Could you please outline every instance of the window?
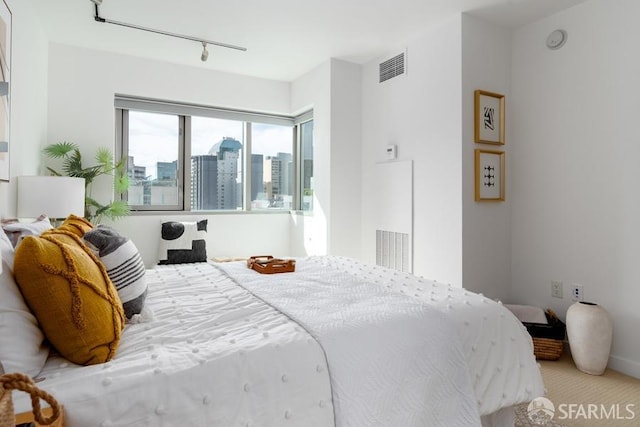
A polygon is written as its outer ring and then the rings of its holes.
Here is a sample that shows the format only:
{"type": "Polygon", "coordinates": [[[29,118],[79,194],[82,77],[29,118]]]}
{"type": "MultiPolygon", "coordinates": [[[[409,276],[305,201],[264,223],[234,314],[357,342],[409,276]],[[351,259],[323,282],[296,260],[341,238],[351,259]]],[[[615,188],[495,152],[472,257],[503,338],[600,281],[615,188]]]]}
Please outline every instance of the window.
{"type": "Polygon", "coordinates": [[[300,153],[300,168],[301,172],[300,181],[300,187],[301,191],[300,200],[300,210],[307,211],[313,210],[313,119],[300,123],[300,135],[299,139],[300,153]]]}
{"type": "Polygon", "coordinates": [[[209,210],[237,210],[243,208],[243,149],[245,145],[244,122],[196,116],[191,118],[190,210],[196,211],[209,210]]]}
{"type": "Polygon", "coordinates": [[[252,141],[251,168],[252,185],[251,190],[251,209],[268,209],[272,208],[289,210],[294,208],[293,201],[294,168],[293,157],[293,135],[291,126],[275,125],[252,123],[251,130],[252,141]]]}
{"type": "Polygon", "coordinates": [[[134,111],[130,111],[128,115],[128,136],[127,167],[130,186],[127,195],[128,205],[158,206],[175,209],[180,205],[178,173],[178,166],[177,161],[182,143],[180,133],[180,117],[173,115],[134,111]]]}
{"type": "Polygon", "coordinates": [[[116,117],[119,154],[128,158],[128,172],[131,184],[126,198],[132,210],[151,211],[171,210],[180,211],[255,210],[311,210],[313,206],[312,178],[313,174],[313,121],[311,112],[295,117],[269,115],[121,96],[116,96],[116,117]]]}

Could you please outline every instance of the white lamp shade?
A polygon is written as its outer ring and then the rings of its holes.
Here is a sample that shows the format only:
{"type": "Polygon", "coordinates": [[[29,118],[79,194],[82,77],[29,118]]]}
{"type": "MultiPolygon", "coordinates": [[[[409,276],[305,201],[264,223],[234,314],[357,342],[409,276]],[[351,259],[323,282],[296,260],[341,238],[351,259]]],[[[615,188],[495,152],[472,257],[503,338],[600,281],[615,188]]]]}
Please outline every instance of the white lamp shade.
{"type": "Polygon", "coordinates": [[[17,208],[17,217],[35,218],[43,214],[51,218],[65,218],[71,214],[84,217],[85,195],[85,182],[84,178],[52,176],[19,176],[17,190],[18,195],[17,208]]]}

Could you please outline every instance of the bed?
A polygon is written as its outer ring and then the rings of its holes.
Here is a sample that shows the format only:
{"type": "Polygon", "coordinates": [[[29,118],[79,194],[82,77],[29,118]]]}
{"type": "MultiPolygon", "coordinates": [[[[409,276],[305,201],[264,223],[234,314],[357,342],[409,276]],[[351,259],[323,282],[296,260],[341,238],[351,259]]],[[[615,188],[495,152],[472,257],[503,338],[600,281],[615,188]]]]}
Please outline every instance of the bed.
{"type": "MultiPolygon", "coordinates": [[[[59,356],[51,355],[39,375],[38,386],[54,395],[64,406],[66,427],[104,426],[303,426],[307,427],[350,426],[513,426],[513,407],[543,395],[543,385],[530,338],[522,324],[502,305],[479,294],[343,257],[323,256],[296,259],[296,272],[267,275],[248,269],[245,262],[207,262],[160,266],[147,270],[146,319],[125,326],[115,358],[105,364],[78,366],[59,356]]],[[[17,412],[29,410],[30,404],[25,395],[13,394],[17,412]]]]}

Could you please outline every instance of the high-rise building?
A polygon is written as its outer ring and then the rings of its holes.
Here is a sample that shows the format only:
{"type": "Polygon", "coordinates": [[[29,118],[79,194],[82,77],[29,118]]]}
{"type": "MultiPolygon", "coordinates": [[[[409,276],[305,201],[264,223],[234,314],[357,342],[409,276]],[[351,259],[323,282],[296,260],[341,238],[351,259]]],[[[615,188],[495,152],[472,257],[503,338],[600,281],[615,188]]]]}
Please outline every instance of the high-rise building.
{"type": "Polygon", "coordinates": [[[234,138],[226,137],[211,147],[207,155],[192,156],[191,175],[191,206],[193,210],[229,209],[234,210],[242,207],[242,183],[237,180],[240,175],[241,154],[242,144],[234,138]]]}
{"type": "Polygon", "coordinates": [[[127,174],[130,181],[136,181],[134,182],[142,181],[146,179],[146,167],[142,166],[135,165],[134,158],[133,156],[128,156],[127,161],[127,174]]]}
{"type": "Polygon", "coordinates": [[[258,199],[260,194],[265,192],[263,176],[264,164],[264,158],[262,154],[252,154],[251,159],[251,201],[254,201],[258,199]]]}
{"type": "Polygon", "coordinates": [[[157,162],[156,167],[157,165],[157,180],[162,181],[172,181],[176,182],[177,178],[177,160],[170,162],[157,162]]]}
{"type": "Polygon", "coordinates": [[[217,156],[213,155],[199,155],[191,157],[191,208],[195,210],[213,210],[218,209],[217,184],[217,156]]]}
{"type": "Polygon", "coordinates": [[[279,153],[275,156],[267,156],[264,161],[264,171],[263,175],[266,189],[265,190],[268,200],[272,201],[272,205],[277,204],[282,198],[283,195],[292,195],[291,180],[293,171],[292,156],[290,153],[279,153]]]}

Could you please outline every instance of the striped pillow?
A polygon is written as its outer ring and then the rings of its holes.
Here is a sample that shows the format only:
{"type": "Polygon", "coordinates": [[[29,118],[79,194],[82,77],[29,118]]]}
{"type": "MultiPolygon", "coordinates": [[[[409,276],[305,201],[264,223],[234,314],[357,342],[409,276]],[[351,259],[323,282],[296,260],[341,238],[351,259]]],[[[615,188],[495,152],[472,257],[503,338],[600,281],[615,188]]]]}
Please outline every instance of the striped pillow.
{"type": "Polygon", "coordinates": [[[94,249],[102,262],[105,266],[109,277],[116,288],[124,309],[126,319],[131,319],[133,315],[140,314],[144,306],[147,290],[145,266],[137,248],[131,240],[119,234],[116,230],[104,225],[99,225],[84,235],[84,239],[90,248],[94,249]]]}

